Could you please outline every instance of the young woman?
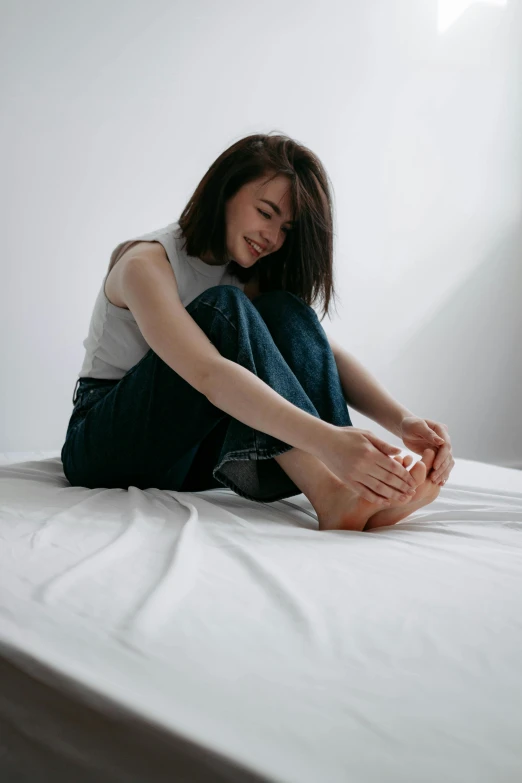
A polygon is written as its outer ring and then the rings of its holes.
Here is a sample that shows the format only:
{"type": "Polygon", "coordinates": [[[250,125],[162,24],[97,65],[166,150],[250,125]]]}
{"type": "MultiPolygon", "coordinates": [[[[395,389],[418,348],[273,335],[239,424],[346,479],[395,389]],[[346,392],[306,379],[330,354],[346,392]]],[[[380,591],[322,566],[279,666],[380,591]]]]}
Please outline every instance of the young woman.
{"type": "Polygon", "coordinates": [[[320,529],[367,529],[396,522],[435,498],[454,464],[446,425],[420,418],[396,403],[354,358],[327,336],[312,306],[320,295],[325,318],[333,291],[333,226],[329,178],[313,152],[286,136],[255,134],[233,144],[209,168],[176,223],[120,243],[114,250],[93,311],[72,414],[61,454],[65,475],[72,485],[91,487],[129,487],[198,491],[226,486],[244,498],[270,502],[304,493],[317,511],[320,529]],[[410,471],[411,457],[399,458],[399,450],[368,431],[352,427],[346,401],[401,437],[408,448],[424,456],[410,471]]]}

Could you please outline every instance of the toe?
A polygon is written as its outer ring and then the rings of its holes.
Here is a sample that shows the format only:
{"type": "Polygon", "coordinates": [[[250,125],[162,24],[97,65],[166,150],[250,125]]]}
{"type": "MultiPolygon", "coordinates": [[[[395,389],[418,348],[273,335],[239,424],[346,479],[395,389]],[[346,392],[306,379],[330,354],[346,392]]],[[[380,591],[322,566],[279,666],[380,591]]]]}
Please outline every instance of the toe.
{"type": "Polygon", "coordinates": [[[433,448],[429,448],[424,451],[422,458],[422,462],[426,465],[426,473],[428,474],[432,467],[435,459],[436,452],[433,448]]]}
{"type": "Polygon", "coordinates": [[[421,484],[426,480],[427,472],[426,464],[424,462],[422,458],[421,460],[417,461],[410,471],[411,476],[415,479],[417,486],[421,484]]]}

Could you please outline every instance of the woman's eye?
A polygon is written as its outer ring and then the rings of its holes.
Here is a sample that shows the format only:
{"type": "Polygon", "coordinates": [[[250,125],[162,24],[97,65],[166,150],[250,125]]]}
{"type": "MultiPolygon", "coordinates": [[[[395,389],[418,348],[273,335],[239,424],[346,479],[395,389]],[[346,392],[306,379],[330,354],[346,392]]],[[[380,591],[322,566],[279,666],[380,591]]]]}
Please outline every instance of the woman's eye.
{"type": "MultiPolygon", "coordinates": [[[[271,218],[271,215],[259,209],[258,208],[258,212],[268,219],[271,218]]],[[[292,230],[288,228],[286,228],[282,230],[286,231],[285,232],[285,234],[287,234],[292,230]]]]}

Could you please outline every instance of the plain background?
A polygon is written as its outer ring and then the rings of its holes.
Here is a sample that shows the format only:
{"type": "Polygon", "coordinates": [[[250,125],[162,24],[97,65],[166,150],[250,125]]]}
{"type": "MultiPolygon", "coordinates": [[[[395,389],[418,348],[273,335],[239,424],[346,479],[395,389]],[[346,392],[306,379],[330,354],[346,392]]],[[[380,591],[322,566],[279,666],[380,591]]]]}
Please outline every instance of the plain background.
{"type": "MultiPolygon", "coordinates": [[[[249,133],[279,131],[310,147],[321,159],[333,184],[337,309],[322,325],[369,369],[397,400],[418,415],[447,423],[456,457],[522,468],[522,350],[522,13],[520,0],[338,0],[266,0],[255,4],[237,0],[89,0],[88,4],[63,0],[2,0],[0,21],[2,122],[0,346],[0,451],[59,450],[63,444],[93,306],[114,247],[121,241],[175,222],[201,178],[221,151],[249,133]]],[[[354,426],[367,427],[395,445],[398,439],[351,409],[354,426]]]]}

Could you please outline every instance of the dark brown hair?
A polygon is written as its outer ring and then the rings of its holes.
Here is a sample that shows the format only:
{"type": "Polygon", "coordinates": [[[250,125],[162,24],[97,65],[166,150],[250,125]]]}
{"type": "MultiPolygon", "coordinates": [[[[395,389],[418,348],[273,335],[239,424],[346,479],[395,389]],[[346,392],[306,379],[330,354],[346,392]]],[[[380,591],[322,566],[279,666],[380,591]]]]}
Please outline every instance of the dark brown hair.
{"type": "Polygon", "coordinates": [[[217,263],[224,264],[229,260],[226,244],[225,204],[243,185],[266,175],[268,181],[281,174],[290,180],[291,201],[295,226],[288,234],[281,248],[247,269],[230,260],[226,270],[245,283],[254,277],[258,277],[260,293],[282,289],[298,295],[311,307],[320,296],[323,303],[323,319],[328,312],[330,300],[336,298],[333,276],[333,226],[331,190],[328,176],[318,157],[307,148],[285,135],[253,134],[238,141],[223,152],[210,167],[200,182],[182,213],[179,222],[188,255],[200,257],[210,253],[217,263]]]}

